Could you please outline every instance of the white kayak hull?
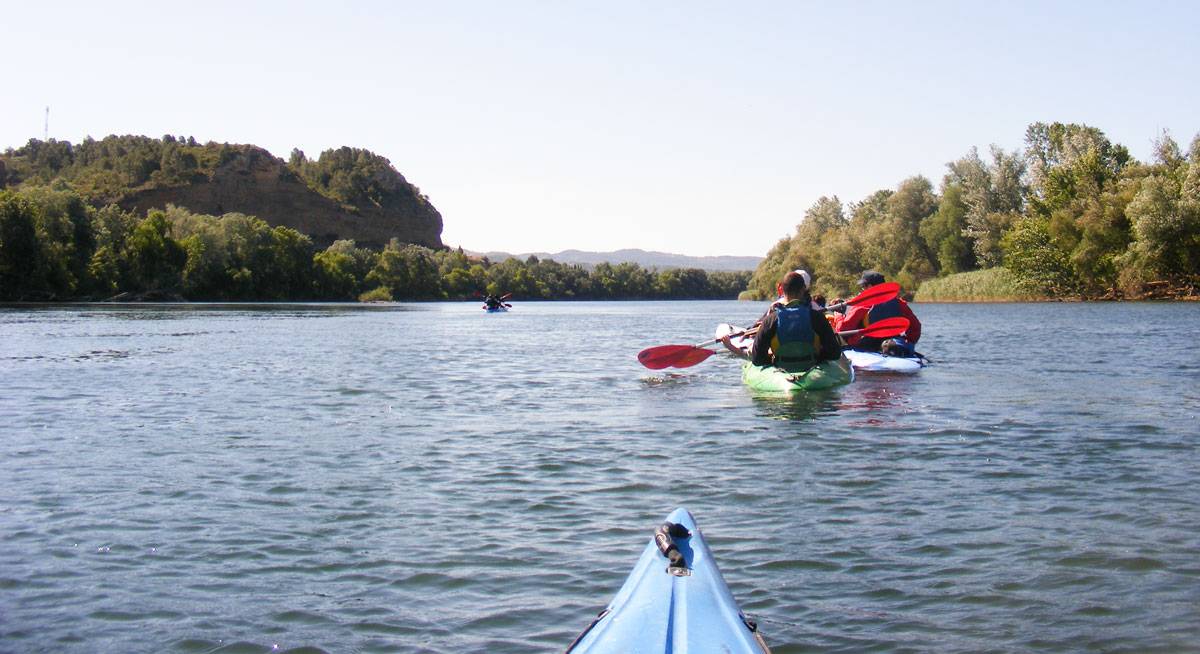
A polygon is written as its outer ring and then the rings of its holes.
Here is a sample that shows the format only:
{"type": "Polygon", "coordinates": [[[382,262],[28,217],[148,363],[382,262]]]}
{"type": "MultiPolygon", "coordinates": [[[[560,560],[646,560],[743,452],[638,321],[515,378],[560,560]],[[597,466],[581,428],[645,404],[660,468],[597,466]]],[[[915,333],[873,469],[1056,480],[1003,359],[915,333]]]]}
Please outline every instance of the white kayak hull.
{"type": "Polygon", "coordinates": [[[904,374],[913,374],[919,371],[924,366],[920,358],[899,357],[883,355],[879,353],[851,350],[844,351],[845,356],[849,359],[853,367],[857,370],[865,372],[884,372],[904,374]]]}

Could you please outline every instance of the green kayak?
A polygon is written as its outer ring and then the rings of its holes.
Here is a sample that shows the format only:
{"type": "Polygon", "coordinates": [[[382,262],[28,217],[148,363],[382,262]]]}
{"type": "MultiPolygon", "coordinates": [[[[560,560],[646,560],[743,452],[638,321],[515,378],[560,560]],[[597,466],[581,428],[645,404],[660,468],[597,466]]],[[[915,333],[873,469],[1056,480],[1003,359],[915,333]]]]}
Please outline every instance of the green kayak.
{"type": "Polygon", "coordinates": [[[842,355],[839,360],[823,362],[806,372],[789,372],[773,366],[763,367],[757,366],[747,360],[743,366],[743,382],[751,388],[760,391],[787,392],[805,391],[826,389],[850,383],[854,378],[853,368],[846,356],[842,355]]]}

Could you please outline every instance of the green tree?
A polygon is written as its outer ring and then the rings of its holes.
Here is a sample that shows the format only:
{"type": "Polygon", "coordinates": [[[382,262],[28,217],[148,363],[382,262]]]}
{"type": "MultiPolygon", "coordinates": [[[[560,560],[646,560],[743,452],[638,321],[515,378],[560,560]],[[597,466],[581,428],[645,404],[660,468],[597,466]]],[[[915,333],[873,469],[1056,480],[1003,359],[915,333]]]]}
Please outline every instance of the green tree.
{"type": "Polygon", "coordinates": [[[149,290],[175,290],[180,288],[183,268],[187,260],[187,252],[170,234],[170,224],[164,212],[156,210],[151,212],[134,230],[129,239],[129,249],[132,290],[144,291],[149,290]]]}
{"type": "Polygon", "coordinates": [[[1183,189],[1172,180],[1164,176],[1154,175],[1144,181],[1137,195],[1128,206],[1128,214],[1133,223],[1136,240],[1125,260],[1139,275],[1141,281],[1154,278],[1182,281],[1194,284],[1200,275],[1200,195],[1193,193],[1183,193],[1183,189]]]}
{"type": "Polygon", "coordinates": [[[1077,289],[1075,278],[1069,261],[1062,248],[1055,244],[1046,221],[1039,218],[1022,218],[1004,235],[1002,245],[1006,253],[1004,267],[1011,271],[1017,281],[1018,288],[1025,291],[1061,296],[1074,293],[1077,289]]]}
{"type": "Polygon", "coordinates": [[[32,187],[6,194],[4,224],[0,229],[0,247],[5,251],[0,257],[0,268],[4,268],[5,288],[0,295],[13,298],[25,297],[29,298],[58,299],[71,297],[88,286],[88,264],[95,246],[89,213],[90,209],[74,192],[32,187]]]}
{"type": "Polygon", "coordinates": [[[1034,211],[1043,215],[1051,214],[1054,209],[1066,206],[1081,194],[1094,196],[1099,194],[1105,182],[1114,178],[1133,159],[1125,147],[1111,143],[1101,130],[1087,125],[1039,122],[1028,126],[1026,133],[1026,153],[1032,182],[1034,211]]]}
{"type": "Polygon", "coordinates": [[[920,227],[923,221],[935,214],[939,205],[929,180],[920,175],[903,181],[887,199],[887,212],[884,220],[877,222],[874,230],[875,240],[884,245],[876,265],[892,274],[906,288],[915,289],[921,280],[933,277],[936,273],[936,256],[920,234],[920,227]]]}
{"type": "Polygon", "coordinates": [[[454,250],[442,250],[434,252],[434,257],[445,294],[452,299],[463,299],[470,298],[486,286],[486,274],[481,267],[476,267],[471,260],[460,247],[454,250]]]}
{"type": "Polygon", "coordinates": [[[129,238],[140,221],[132,214],[122,210],[115,205],[108,205],[94,212],[92,224],[96,247],[88,266],[89,292],[97,293],[106,297],[114,295],[131,284],[131,277],[128,247],[129,238]]]}
{"type": "Polygon", "coordinates": [[[671,269],[659,272],[655,284],[655,288],[660,296],[675,298],[698,299],[709,297],[709,288],[706,270],[693,268],[671,269]]]}
{"type": "Polygon", "coordinates": [[[752,275],[749,284],[750,295],[758,299],[773,298],[779,281],[786,272],[799,268],[811,271],[819,269],[828,270],[823,264],[823,249],[831,239],[836,239],[847,231],[849,224],[843,205],[837,196],[819,198],[805,213],[793,236],[783,238],[774,245],[752,275]]]}
{"type": "Polygon", "coordinates": [[[962,189],[958,183],[951,182],[944,185],[937,211],[922,220],[919,229],[922,238],[936,253],[939,270],[942,275],[964,272],[975,269],[977,265],[972,243],[965,237],[967,208],[962,198],[962,189]]]}
{"type": "Polygon", "coordinates": [[[266,287],[264,295],[272,299],[282,300],[305,299],[313,297],[314,263],[314,246],[310,238],[291,228],[280,226],[270,229],[270,242],[265,269],[262,274],[263,283],[266,287]]]}
{"type": "Polygon", "coordinates": [[[338,240],[323,251],[314,255],[315,293],[319,299],[351,300],[357,297],[363,292],[366,279],[379,260],[379,254],[365,248],[360,248],[351,240],[338,240]]]}
{"type": "Polygon", "coordinates": [[[961,190],[961,199],[966,207],[966,227],[964,233],[971,243],[978,263],[988,267],[1000,264],[1004,255],[999,242],[1005,232],[1023,212],[1028,189],[1024,180],[1026,168],[1024,160],[1019,154],[1008,154],[998,147],[991,146],[991,163],[984,162],[974,147],[966,157],[948,164],[949,172],[944,184],[957,184],[961,190]]]}
{"type": "Polygon", "coordinates": [[[378,262],[367,277],[368,285],[387,287],[393,299],[434,299],[442,297],[437,265],[429,248],[410,244],[404,244],[394,238],[380,254],[378,262]]]}
{"type": "Polygon", "coordinates": [[[40,274],[42,267],[41,250],[37,235],[32,206],[28,200],[19,194],[11,191],[0,191],[0,300],[18,300],[26,298],[31,292],[43,290],[45,285],[40,274]]]}
{"type": "Polygon", "coordinates": [[[349,207],[360,207],[401,208],[414,201],[420,204],[428,204],[428,200],[393,167],[388,159],[362,149],[344,147],[323,151],[316,161],[305,158],[302,151],[294,150],[288,166],[314,190],[349,207]]]}

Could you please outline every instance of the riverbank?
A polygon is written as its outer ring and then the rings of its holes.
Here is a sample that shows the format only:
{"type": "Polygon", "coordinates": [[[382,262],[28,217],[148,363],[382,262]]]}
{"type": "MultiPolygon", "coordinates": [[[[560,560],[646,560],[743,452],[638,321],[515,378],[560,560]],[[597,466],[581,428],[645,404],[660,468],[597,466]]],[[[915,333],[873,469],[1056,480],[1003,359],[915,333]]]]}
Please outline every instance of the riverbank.
{"type": "Polygon", "coordinates": [[[1018,288],[1015,277],[1005,268],[993,268],[956,274],[929,280],[921,284],[913,298],[915,302],[1028,302],[1051,301],[1056,298],[1024,291],[1018,288]]]}
{"type": "Polygon", "coordinates": [[[1044,302],[1055,301],[1066,302],[1089,301],[1200,301],[1200,292],[1195,287],[1174,285],[1166,281],[1151,282],[1144,285],[1139,293],[1130,293],[1115,289],[1099,296],[1066,296],[1056,297],[1024,291],[1018,287],[1015,276],[1005,268],[993,268],[956,274],[927,281],[921,284],[914,296],[915,302],[1044,302]]]}

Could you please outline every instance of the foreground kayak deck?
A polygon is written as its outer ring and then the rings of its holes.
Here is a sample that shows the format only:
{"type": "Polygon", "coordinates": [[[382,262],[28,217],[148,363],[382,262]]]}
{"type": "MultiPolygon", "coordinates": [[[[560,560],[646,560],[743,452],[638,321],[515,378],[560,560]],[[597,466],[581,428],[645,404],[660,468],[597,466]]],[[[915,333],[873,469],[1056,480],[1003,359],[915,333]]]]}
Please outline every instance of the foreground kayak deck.
{"type": "Polygon", "coordinates": [[[844,355],[849,359],[854,368],[861,371],[880,372],[888,372],[906,374],[912,374],[918,372],[924,365],[921,359],[916,357],[902,357],[890,356],[879,353],[854,350],[844,350],[844,355]]]}
{"type": "Polygon", "coordinates": [[[571,654],[721,652],[755,654],[770,654],[770,650],[750,622],[745,619],[723,578],[693,517],[686,509],[678,508],[667,517],[667,522],[683,528],[674,533],[661,527],[646,547],[629,576],[610,604],[566,651],[571,654]],[[662,540],[671,546],[666,548],[675,561],[663,554],[662,540]]]}

